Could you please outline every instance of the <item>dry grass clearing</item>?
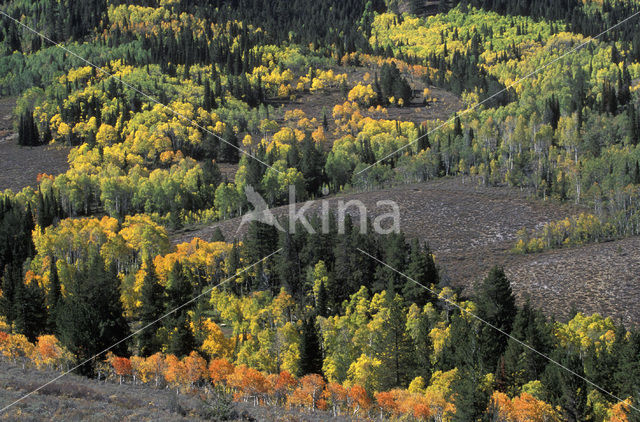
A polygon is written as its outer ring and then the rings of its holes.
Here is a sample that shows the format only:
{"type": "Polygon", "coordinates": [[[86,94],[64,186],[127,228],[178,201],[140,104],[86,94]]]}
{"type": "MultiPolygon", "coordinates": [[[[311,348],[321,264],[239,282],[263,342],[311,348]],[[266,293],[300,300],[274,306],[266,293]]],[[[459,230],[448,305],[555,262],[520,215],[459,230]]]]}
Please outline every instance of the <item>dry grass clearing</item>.
{"type": "Polygon", "coordinates": [[[19,191],[24,187],[37,185],[37,176],[41,173],[56,175],[63,173],[68,169],[67,159],[69,151],[69,147],[56,146],[22,147],[17,145],[16,138],[11,136],[0,141],[0,191],[7,189],[11,189],[15,192],[19,191]]]}
{"type": "Polygon", "coordinates": [[[506,261],[505,268],[513,284],[514,289],[521,297],[530,296],[533,304],[549,311],[562,319],[569,317],[572,310],[579,310],[588,314],[597,312],[628,324],[640,325],[640,310],[638,306],[640,302],[640,236],[617,241],[558,250],[523,256],[510,257],[506,261]]]}
{"type": "MultiPolygon", "coordinates": [[[[110,382],[106,383],[70,374],[54,382],[0,414],[0,420],[18,421],[98,421],[103,422],[142,421],[157,422],[221,420],[206,413],[202,400],[196,397],[179,395],[172,389],[157,389],[146,386],[127,384],[120,385],[110,382]]],[[[61,374],[55,372],[28,369],[24,370],[19,366],[5,362],[0,362],[0,408],[6,406],[61,374]]],[[[317,411],[313,413],[272,406],[255,406],[242,402],[230,404],[235,415],[231,421],[303,421],[307,422],[336,421],[350,421],[347,417],[333,418],[329,412],[317,411]]]]}

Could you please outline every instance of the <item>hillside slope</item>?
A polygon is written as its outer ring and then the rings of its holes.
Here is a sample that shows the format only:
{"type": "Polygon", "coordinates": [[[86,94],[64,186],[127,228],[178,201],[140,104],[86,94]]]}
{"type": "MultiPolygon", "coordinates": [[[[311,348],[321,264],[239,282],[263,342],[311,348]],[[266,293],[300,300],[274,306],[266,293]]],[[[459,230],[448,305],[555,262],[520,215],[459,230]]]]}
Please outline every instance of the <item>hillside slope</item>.
{"type": "MultiPolygon", "coordinates": [[[[215,414],[208,413],[209,407],[200,398],[183,395],[176,395],[175,391],[170,389],[159,390],[144,386],[127,384],[122,385],[112,382],[100,382],[75,375],[69,374],[13,406],[2,414],[2,420],[41,421],[149,421],[158,422],[220,420],[215,414]]],[[[34,390],[48,381],[60,375],[56,372],[25,369],[5,361],[0,361],[0,408],[5,406],[34,390]]],[[[270,406],[253,406],[252,404],[235,402],[230,405],[232,417],[229,421],[297,421],[318,422],[326,420],[343,421],[351,420],[345,417],[333,418],[326,412],[318,411],[313,413],[270,406]]]]}
{"type": "MultiPolygon", "coordinates": [[[[469,179],[455,178],[389,188],[378,191],[340,195],[329,198],[332,210],[337,210],[339,201],[360,200],[366,205],[372,219],[390,209],[376,207],[376,201],[393,199],[400,206],[401,230],[410,236],[429,243],[448,283],[465,288],[467,293],[471,293],[472,286],[482,278],[493,265],[502,265],[510,277],[516,294],[521,301],[528,297],[548,314],[564,319],[575,309],[589,314],[595,312],[621,319],[626,323],[640,324],[640,310],[633,306],[636,278],[633,269],[640,266],[636,251],[640,245],[640,238],[632,238],[619,241],[551,251],[537,254],[517,255],[510,252],[516,238],[517,231],[523,228],[534,229],[548,222],[576,214],[583,210],[578,207],[529,199],[524,191],[503,187],[482,187],[469,179]]],[[[196,236],[208,241],[216,228],[220,227],[227,241],[244,234],[246,226],[240,228],[241,218],[234,218],[211,226],[174,233],[173,243],[187,242],[196,236]]],[[[285,216],[287,212],[286,206],[273,209],[274,215],[285,216]]],[[[312,214],[320,209],[319,201],[310,208],[312,214]]],[[[348,208],[349,215],[357,216],[356,208],[348,208]]]]}

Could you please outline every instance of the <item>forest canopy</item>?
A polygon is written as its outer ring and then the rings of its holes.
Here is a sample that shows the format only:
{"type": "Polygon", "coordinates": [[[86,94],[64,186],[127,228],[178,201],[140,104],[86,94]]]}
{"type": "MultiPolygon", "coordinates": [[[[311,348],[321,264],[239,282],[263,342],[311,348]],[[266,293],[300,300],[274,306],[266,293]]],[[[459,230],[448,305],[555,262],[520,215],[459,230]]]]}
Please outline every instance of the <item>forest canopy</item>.
{"type": "Polygon", "coordinates": [[[522,254],[640,235],[640,93],[640,38],[633,23],[589,39],[640,10],[636,1],[450,1],[428,2],[381,0],[306,1],[94,0],[86,1],[14,0],[3,3],[3,12],[45,36],[26,30],[5,16],[0,17],[0,95],[17,97],[14,114],[16,141],[22,148],[69,147],[68,169],[56,175],[43,174],[27,189],[0,193],[0,359],[44,369],[75,368],[84,375],[194,394],[221,391],[243,401],[379,419],[462,421],[634,421],[640,387],[640,331],[603,315],[575,312],[565,321],[544,314],[517,293],[502,267],[493,267],[472,289],[455,288],[430,245],[408,233],[376,234],[359,230],[352,219],[311,222],[317,233],[279,230],[255,221],[236,240],[219,232],[207,240],[189,234],[191,230],[243,215],[252,208],[246,192],[259,193],[270,208],[288,203],[291,186],[299,201],[455,176],[483,186],[520,188],[536,200],[572,204],[584,212],[518,232],[512,251],[522,254]],[[436,110],[448,97],[460,104],[439,116],[436,110]]]}

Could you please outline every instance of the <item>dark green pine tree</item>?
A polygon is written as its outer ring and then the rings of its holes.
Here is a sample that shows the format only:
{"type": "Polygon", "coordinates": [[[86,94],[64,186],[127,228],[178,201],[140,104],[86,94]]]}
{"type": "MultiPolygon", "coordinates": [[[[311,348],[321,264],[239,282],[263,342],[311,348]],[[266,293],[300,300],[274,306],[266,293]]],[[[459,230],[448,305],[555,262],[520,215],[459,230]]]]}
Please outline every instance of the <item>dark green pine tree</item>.
{"type": "Polygon", "coordinates": [[[22,52],[22,46],[20,38],[17,27],[13,24],[9,24],[6,30],[7,31],[6,40],[5,41],[10,53],[17,52],[22,52]]]}
{"type": "MultiPolygon", "coordinates": [[[[329,304],[333,314],[337,312],[344,301],[359,290],[361,286],[371,289],[372,285],[371,281],[375,280],[376,268],[376,262],[360,252],[356,248],[376,253],[378,246],[373,235],[373,230],[368,221],[365,234],[360,233],[360,224],[354,226],[351,216],[347,214],[344,219],[344,230],[340,229],[343,234],[329,235],[323,242],[334,243],[333,254],[334,258],[333,271],[327,284],[327,290],[329,294],[329,304]]],[[[326,265],[330,265],[329,260],[326,265]]]]}
{"type": "Polygon", "coordinates": [[[277,228],[271,225],[256,221],[252,221],[249,226],[243,242],[245,246],[243,249],[246,257],[250,262],[256,262],[275,251],[277,247],[279,235],[277,228]]]}
{"type": "Polygon", "coordinates": [[[258,76],[255,89],[256,93],[255,92],[257,104],[260,104],[264,102],[265,98],[264,88],[261,74],[258,74],[258,76]]]}
{"type": "Polygon", "coordinates": [[[15,305],[16,293],[19,288],[19,284],[22,283],[22,273],[19,267],[10,262],[5,265],[2,280],[2,295],[0,298],[0,312],[6,319],[7,323],[11,329],[16,318],[16,307],[15,305]]]}
{"type": "Polygon", "coordinates": [[[479,334],[481,323],[475,319],[471,320],[458,314],[454,314],[451,319],[450,328],[450,336],[445,345],[437,364],[437,369],[445,371],[457,368],[459,372],[459,376],[452,386],[452,393],[456,398],[456,411],[453,421],[477,421],[486,409],[488,404],[487,394],[481,390],[482,380],[485,373],[480,369],[479,342],[479,334]]]}
{"type": "Polygon", "coordinates": [[[560,106],[559,101],[556,96],[552,94],[550,98],[546,100],[546,105],[544,115],[544,121],[552,126],[555,131],[557,128],[560,117],[560,106]]]}
{"type": "Polygon", "coordinates": [[[50,126],[48,122],[45,125],[41,138],[41,143],[46,145],[50,143],[52,139],[52,134],[50,126]]]}
{"type": "Polygon", "coordinates": [[[341,83],[340,85],[340,89],[344,99],[347,100],[348,98],[349,91],[349,87],[347,82],[345,78],[341,83]]]}
{"type": "Polygon", "coordinates": [[[34,217],[30,203],[27,203],[25,211],[21,216],[22,220],[22,236],[24,240],[23,244],[20,246],[23,250],[19,261],[24,262],[28,258],[32,258],[35,254],[35,246],[33,242],[31,234],[35,228],[35,224],[34,217]]]}
{"type": "Polygon", "coordinates": [[[376,94],[377,99],[376,103],[379,105],[384,105],[386,104],[386,100],[383,93],[381,85],[380,80],[377,73],[375,75],[374,90],[376,94]]]}
{"type": "Polygon", "coordinates": [[[286,155],[287,168],[299,168],[301,156],[300,155],[300,150],[296,141],[290,147],[286,155]]]}
{"type": "Polygon", "coordinates": [[[384,322],[380,328],[381,337],[375,336],[371,346],[378,356],[381,356],[383,364],[389,368],[388,376],[382,380],[382,388],[387,390],[393,387],[408,385],[412,378],[410,378],[411,372],[410,366],[413,362],[411,354],[413,351],[413,342],[407,331],[407,311],[403,304],[403,299],[397,294],[393,297],[387,293],[385,303],[383,307],[384,322]]]}
{"type": "Polygon", "coordinates": [[[53,224],[56,219],[60,218],[62,213],[58,205],[58,201],[54,193],[52,188],[45,192],[38,191],[36,210],[36,223],[43,229],[53,224]]]}
{"type": "Polygon", "coordinates": [[[224,234],[222,232],[220,228],[221,227],[216,227],[210,239],[211,242],[224,242],[225,240],[224,234]]]}
{"type": "Polygon", "coordinates": [[[45,204],[45,200],[41,190],[39,187],[37,195],[36,221],[38,225],[42,228],[47,227],[49,219],[49,217],[47,214],[47,208],[45,204]]]}
{"type": "Polygon", "coordinates": [[[479,341],[481,369],[487,372],[495,372],[498,359],[505,352],[508,337],[503,333],[510,333],[517,310],[509,281],[506,277],[502,268],[494,267],[480,285],[475,300],[478,307],[477,311],[479,316],[485,321],[493,325],[493,328],[485,324],[481,327],[479,341]],[[503,332],[497,331],[496,328],[503,332]]]}
{"type": "Polygon", "coordinates": [[[146,357],[160,351],[161,345],[159,340],[156,335],[156,331],[157,327],[148,325],[153,323],[162,316],[165,309],[164,302],[165,296],[164,288],[159,284],[155,270],[155,266],[152,262],[148,262],[143,265],[145,269],[146,273],[142,283],[141,291],[140,324],[141,332],[137,335],[139,355],[146,357]]]}
{"type": "Polygon", "coordinates": [[[29,341],[34,342],[38,336],[45,333],[46,323],[48,318],[45,299],[46,297],[45,293],[35,281],[26,284],[21,282],[17,284],[14,300],[15,304],[15,330],[25,335],[29,341]]]}
{"type": "Polygon", "coordinates": [[[463,135],[462,125],[459,116],[456,115],[454,123],[454,137],[462,137],[463,135]]]}
{"type": "Polygon", "coordinates": [[[618,71],[618,76],[617,83],[618,87],[617,92],[617,101],[620,106],[624,106],[628,104],[631,98],[630,88],[629,83],[630,81],[625,77],[623,78],[622,74],[618,71]]]}
{"type": "Polygon", "coordinates": [[[312,138],[307,133],[301,144],[300,170],[304,177],[305,181],[305,188],[309,195],[314,196],[318,194],[324,181],[324,168],[326,160],[325,156],[322,152],[316,145],[312,138]]]}
{"type": "Polygon", "coordinates": [[[570,350],[557,349],[551,357],[565,367],[563,368],[553,364],[548,365],[546,370],[542,377],[542,383],[546,389],[546,400],[554,406],[561,406],[563,419],[569,422],[588,422],[594,420],[593,410],[588,402],[588,393],[589,387],[585,380],[584,364],[579,352],[570,350]],[[574,372],[568,372],[566,368],[574,372]]]}
{"type": "Polygon", "coordinates": [[[225,142],[219,140],[220,143],[219,150],[220,151],[219,156],[220,161],[233,164],[237,164],[239,161],[240,153],[238,140],[236,135],[232,128],[228,125],[226,125],[225,130],[222,136],[225,142]]]}
{"type": "MultiPolygon", "coordinates": [[[[640,356],[640,331],[633,329],[629,332],[628,338],[624,338],[620,348],[616,348],[617,353],[613,355],[617,364],[613,371],[613,389],[619,397],[638,397],[640,392],[640,361],[637,356],[640,356]]],[[[635,412],[631,412],[630,417],[630,421],[635,421],[640,420],[640,416],[635,412]]]]}
{"type": "Polygon", "coordinates": [[[18,144],[24,146],[35,146],[40,145],[40,138],[38,130],[33,115],[33,111],[30,109],[26,109],[22,114],[20,118],[18,136],[18,144]]]}
{"type": "Polygon", "coordinates": [[[407,318],[407,328],[408,334],[411,339],[413,346],[413,351],[408,355],[412,361],[411,366],[413,373],[410,378],[412,379],[419,376],[426,380],[431,379],[433,366],[431,362],[431,358],[433,351],[433,343],[430,334],[432,327],[431,323],[426,312],[420,312],[417,306],[413,305],[410,309],[407,318]],[[418,312],[414,314],[414,310],[418,312]]]}
{"type": "Polygon", "coordinates": [[[390,233],[382,244],[383,252],[383,256],[382,261],[386,263],[389,267],[383,266],[379,266],[376,271],[374,284],[372,289],[374,293],[380,292],[386,289],[389,293],[394,294],[404,287],[408,279],[397,272],[405,273],[407,264],[408,246],[402,233],[390,233]],[[390,269],[392,268],[399,272],[390,269]]]}
{"type": "Polygon", "coordinates": [[[195,340],[189,324],[188,315],[183,305],[193,298],[194,292],[191,284],[185,275],[182,266],[176,262],[168,275],[167,302],[165,313],[171,313],[165,320],[165,326],[169,334],[169,341],[168,352],[180,357],[187,355],[195,348],[195,340]]]}
{"type": "Polygon", "coordinates": [[[616,331],[614,340],[608,347],[598,351],[593,343],[587,346],[587,350],[582,352],[585,377],[597,385],[608,391],[614,391],[614,378],[626,340],[625,338],[627,331],[621,324],[616,327],[616,331]]]}
{"type": "MultiPolygon", "coordinates": [[[[111,348],[114,354],[122,356],[128,354],[127,342],[119,342],[130,334],[129,326],[123,316],[123,309],[120,297],[120,287],[115,268],[105,268],[105,264],[98,251],[89,251],[89,258],[73,279],[65,280],[65,286],[66,294],[60,302],[57,314],[57,326],[61,341],[81,362],[118,343],[115,347],[111,348]]],[[[89,374],[93,373],[93,368],[88,364],[80,368],[80,373],[89,374]]]]}
{"type": "Polygon", "coordinates": [[[167,351],[168,353],[173,354],[179,357],[183,357],[187,355],[196,348],[196,343],[189,322],[186,312],[180,314],[178,317],[174,318],[174,330],[170,335],[167,351]]]}
{"type": "Polygon", "coordinates": [[[411,303],[415,303],[422,307],[428,302],[432,302],[436,299],[432,293],[420,285],[430,288],[434,285],[438,286],[439,280],[439,274],[432,254],[428,245],[425,245],[424,250],[420,245],[418,240],[414,239],[411,244],[411,251],[407,268],[407,275],[420,284],[419,285],[410,280],[407,279],[402,290],[402,295],[407,302],[411,303]]]}
{"type": "Polygon", "coordinates": [[[193,288],[185,276],[182,265],[178,262],[175,262],[172,267],[167,277],[167,311],[170,311],[181,306],[182,305],[193,297],[193,288]]]}
{"type": "Polygon", "coordinates": [[[640,165],[638,161],[636,161],[632,175],[632,182],[635,184],[640,184],[640,165]]]}
{"type": "Polygon", "coordinates": [[[423,131],[424,133],[419,135],[418,146],[418,151],[423,151],[431,147],[426,129],[421,129],[422,133],[423,131]]]}
{"type": "Polygon", "coordinates": [[[353,224],[351,217],[348,213],[344,219],[344,234],[338,234],[335,239],[333,254],[335,258],[333,276],[329,278],[327,289],[329,293],[329,303],[331,308],[337,311],[343,303],[363,285],[369,288],[372,286],[365,284],[371,279],[366,274],[367,272],[365,266],[358,268],[358,258],[362,256],[367,259],[369,264],[373,261],[356,250],[356,245],[364,250],[376,250],[358,242],[362,240],[353,224]]]}
{"type": "Polygon", "coordinates": [[[322,281],[319,286],[318,293],[316,300],[316,314],[319,316],[326,317],[329,315],[328,304],[328,295],[324,281],[322,281]]]}
{"type": "Polygon", "coordinates": [[[453,384],[452,389],[456,399],[456,411],[452,420],[458,422],[481,421],[489,403],[489,398],[486,392],[482,390],[483,373],[473,368],[464,367],[460,369],[458,377],[453,384]]]}
{"type": "Polygon", "coordinates": [[[209,112],[217,107],[213,90],[212,90],[210,82],[208,78],[205,78],[204,85],[203,108],[209,112]]]}
{"type": "MultiPolygon", "coordinates": [[[[539,380],[549,361],[544,357],[519,343],[513,339],[509,339],[503,356],[502,363],[496,377],[497,382],[504,386],[503,390],[517,395],[524,384],[530,381],[539,380]]],[[[549,355],[553,348],[553,337],[551,327],[547,322],[546,318],[541,312],[531,308],[528,300],[523,307],[519,309],[514,320],[511,336],[545,355],[549,355]]]]}
{"type": "Polygon", "coordinates": [[[322,374],[323,359],[320,341],[315,323],[312,318],[306,318],[303,322],[302,333],[300,347],[300,362],[298,376],[303,376],[309,374],[322,374]]]}
{"type": "Polygon", "coordinates": [[[628,134],[631,145],[637,145],[640,139],[640,126],[638,120],[637,112],[635,107],[633,103],[629,103],[627,110],[627,114],[628,134]]]}
{"type": "Polygon", "coordinates": [[[478,338],[480,322],[475,320],[470,321],[463,317],[459,313],[455,313],[451,316],[449,325],[450,335],[443,347],[441,357],[436,363],[436,370],[447,371],[456,368],[460,369],[464,367],[477,368],[480,360],[479,355],[478,338]]]}
{"type": "MultiPolygon", "coordinates": [[[[266,168],[263,164],[256,160],[247,156],[242,158],[243,162],[246,167],[246,185],[252,186],[255,190],[259,191],[261,181],[265,173],[266,168]]],[[[255,157],[263,161],[265,160],[266,153],[264,145],[260,144],[253,153],[255,157]]]]}
{"type": "MultiPolygon", "coordinates": [[[[308,265],[315,265],[318,261],[323,260],[328,268],[333,268],[334,258],[334,248],[336,244],[335,240],[337,223],[335,214],[330,213],[325,222],[326,230],[323,229],[323,223],[318,215],[312,215],[309,219],[311,225],[317,233],[309,235],[300,253],[302,261],[308,265]]],[[[324,286],[329,290],[330,282],[324,286]]]]}
{"type": "MultiPolygon", "coordinates": [[[[241,264],[241,254],[240,247],[236,239],[234,241],[226,261],[226,277],[232,277],[239,271],[241,264]]],[[[231,289],[235,294],[240,296],[244,295],[248,288],[247,282],[245,278],[234,278],[227,286],[231,285],[231,289]]]]}
{"type": "MultiPolygon", "coordinates": [[[[287,231],[281,232],[280,233],[278,246],[282,249],[275,258],[276,264],[276,270],[278,277],[279,285],[284,286],[293,297],[298,300],[302,300],[304,296],[304,292],[302,282],[302,270],[299,255],[300,246],[296,241],[296,237],[287,231]]],[[[279,286],[273,285],[275,294],[279,286]]]]}
{"type": "Polygon", "coordinates": [[[376,159],[369,140],[365,139],[360,142],[360,148],[359,153],[360,161],[366,164],[374,164],[376,161],[376,159]]]}
{"type": "Polygon", "coordinates": [[[352,275],[354,270],[353,254],[358,252],[354,251],[346,235],[338,235],[337,242],[334,250],[335,262],[333,277],[330,277],[328,281],[329,302],[332,309],[339,309],[343,301],[347,299],[353,283],[352,275]]]}
{"type": "Polygon", "coordinates": [[[46,323],[47,333],[53,334],[57,334],[58,330],[56,325],[57,313],[61,298],[61,287],[55,257],[50,257],[51,267],[50,273],[49,290],[47,296],[48,318],[46,323]]]}

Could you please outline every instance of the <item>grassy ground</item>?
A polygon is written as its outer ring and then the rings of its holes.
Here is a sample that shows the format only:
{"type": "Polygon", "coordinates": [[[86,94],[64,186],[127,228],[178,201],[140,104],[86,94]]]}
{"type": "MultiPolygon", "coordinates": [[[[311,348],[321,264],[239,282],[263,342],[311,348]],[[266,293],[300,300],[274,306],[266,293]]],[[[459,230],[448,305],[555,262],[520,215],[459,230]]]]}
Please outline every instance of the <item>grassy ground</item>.
{"type": "MultiPolygon", "coordinates": [[[[146,386],[100,382],[70,374],[51,384],[0,414],[0,420],[13,421],[137,421],[185,421],[220,420],[217,416],[206,415],[206,407],[200,399],[183,395],[176,395],[175,391],[166,389],[156,389],[146,386]]],[[[55,372],[49,372],[30,369],[23,370],[20,366],[5,362],[0,362],[0,408],[4,407],[59,375],[55,372]]],[[[319,422],[327,420],[340,421],[352,420],[346,417],[332,418],[329,413],[317,411],[313,413],[270,406],[254,406],[248,403],[231,403],[232,421],[296,421],[319,422]]]]}

